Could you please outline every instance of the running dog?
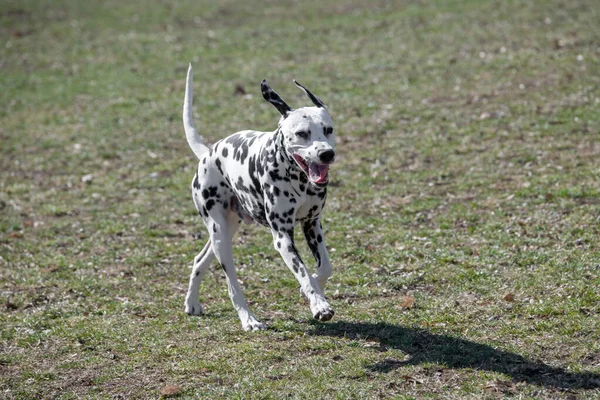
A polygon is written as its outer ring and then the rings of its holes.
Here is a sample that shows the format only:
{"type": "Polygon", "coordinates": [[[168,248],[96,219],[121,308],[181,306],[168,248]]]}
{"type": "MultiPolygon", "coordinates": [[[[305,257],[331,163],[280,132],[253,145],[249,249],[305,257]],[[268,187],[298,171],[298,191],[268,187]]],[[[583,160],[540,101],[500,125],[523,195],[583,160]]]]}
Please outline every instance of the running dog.
{"type": "Polygon", "coordinates": [[[229,296],[245,330],[262,330],[266,328],[250,311],[238,281],[232,251],[232,239],[241,222],[256,222],[271,229],[275,248],[300,284],[301,291],[309,301],[312,314],[318,321],[329,321],[335,313],[322,293],[332,269],[325,243],[320,218],[326,199],[330,165],[335,161],[333,121],[325,104],[310,91],[294,80],[295,85],[305,92],[315,106],[293,109],[263,80],[260,86],[264,99],[275,107],[281,115],[277,129],[271,133],[251,130],[240,131],[219,141],[209,148],[204,144],[193,123],[192,103],[193,91],[192,87],[193,73],[191,63],[187,75],[183,112],[183,122],[188,143],[199,160],[197,170],[191,185],[194,203],[209,233],[210,239],[199,254],[195,257],[185,302],[185,312],[190,315],[202,315],[203,311],[199,301],[199,285],[215,255],[226,275],[229,296]],[[316,273],[312,276],[299,255],[294,243],[294,226],[300,224],[309,247],[317,263],[316,273]]]}

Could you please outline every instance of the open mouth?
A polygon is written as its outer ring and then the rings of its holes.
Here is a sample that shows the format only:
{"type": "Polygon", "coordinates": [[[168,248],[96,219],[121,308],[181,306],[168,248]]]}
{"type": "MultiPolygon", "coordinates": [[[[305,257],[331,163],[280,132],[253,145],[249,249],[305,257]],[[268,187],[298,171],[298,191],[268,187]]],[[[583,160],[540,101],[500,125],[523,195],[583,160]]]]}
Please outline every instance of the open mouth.
{"type": "Polygon", "coordinates": [[[329,164],[309,163],[299,155],[294,152],[293,156],[295,160],[300,167],[305,173],[308,177],[309,181],[317,185],[324,185],[328,183],[329,177],[328,179],[329,164]]]}

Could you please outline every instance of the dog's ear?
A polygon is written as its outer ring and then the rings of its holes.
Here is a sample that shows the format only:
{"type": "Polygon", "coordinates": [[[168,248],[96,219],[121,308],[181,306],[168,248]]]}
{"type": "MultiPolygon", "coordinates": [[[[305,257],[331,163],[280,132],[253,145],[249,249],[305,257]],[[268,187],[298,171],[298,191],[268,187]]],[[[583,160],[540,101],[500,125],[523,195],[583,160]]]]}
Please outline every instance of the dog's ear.
{"type": "Polygon", "coordinates": [[[262,94],[265,100],[275,106],[280,113],[285,117],[293,110],[268,84],[264,78],[261,82],[261,88],[262,94]]]}
{"type": "Polygon", "coordinates": [[[327,109],[327,106],[317,97],[309,90],[294,79],[293,81],[295,85],[305,92],[306,94],[317,107],[327,109]]]}

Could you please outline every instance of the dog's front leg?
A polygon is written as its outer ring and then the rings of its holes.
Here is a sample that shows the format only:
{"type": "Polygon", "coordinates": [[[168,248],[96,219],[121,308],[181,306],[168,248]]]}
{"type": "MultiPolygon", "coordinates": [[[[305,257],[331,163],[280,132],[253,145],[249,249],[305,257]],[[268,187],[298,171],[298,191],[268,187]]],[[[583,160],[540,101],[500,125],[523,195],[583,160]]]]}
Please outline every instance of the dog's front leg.
{"type": "Polygon", "coordinates": [[[332,268],[331,264],[325,243],[323,231],[319,219],[313,219],[315,220],[308,221],[303,224],[303,232],[309,247],[317,263],[317,271],[313,276],[317,281],[322,292],[324,292],[325,285],[332,272],[332,268]]]}
{"type": "Polygon", "coordinates": [[[293,240],[293,226],[289,227],[281,227],[272,225],[272,231],[275,249],[279,252],[287,266],[292,272],[300,284],[302,292],[309,301],[311,310],[315,319],[322,321],[327,321],[331,319],[335,313],[322,293],[317,281],[309,272],[299,255],[293,240]]]}

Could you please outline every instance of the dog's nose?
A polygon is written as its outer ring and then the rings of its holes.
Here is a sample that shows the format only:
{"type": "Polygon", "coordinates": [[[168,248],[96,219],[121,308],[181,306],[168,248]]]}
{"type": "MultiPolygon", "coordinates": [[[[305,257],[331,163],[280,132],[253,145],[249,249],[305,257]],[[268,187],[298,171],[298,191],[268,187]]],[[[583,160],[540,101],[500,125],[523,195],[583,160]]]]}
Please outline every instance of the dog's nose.
{"type": "Polygon", "coordinates": [[[326,163],[332,163],[335,157],[335,152],[332,150],[324,150],[326,151],[319,152],[318,156],[321,162],[326,163]]]}

